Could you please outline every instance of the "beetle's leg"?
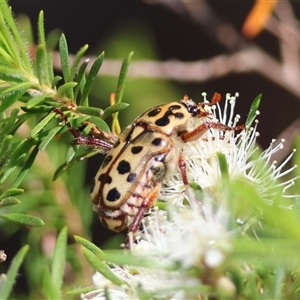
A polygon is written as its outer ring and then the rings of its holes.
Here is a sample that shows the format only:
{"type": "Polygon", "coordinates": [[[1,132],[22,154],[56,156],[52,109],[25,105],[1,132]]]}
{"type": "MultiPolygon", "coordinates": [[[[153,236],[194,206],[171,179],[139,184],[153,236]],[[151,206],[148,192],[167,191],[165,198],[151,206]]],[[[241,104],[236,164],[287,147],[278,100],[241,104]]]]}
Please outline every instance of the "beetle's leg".
{"type": "Polygon", "coordinates": [[[183,141],[184,142],[188,142],[196,140],[202,136],[207,130],[211,129],[211,128],[225,131],[230,130],[241,130],[245,128],[245,125],[243,125],[232,127],[228,126],[218,122],[204,122],[193,130],[189,132],[190,131],[186,131],[182,132],[180,136],[183,141]]]}
{"type": "Polygon", "coordinates": [[[127,237],[125,243],[125,249],[130,249],[131,247],[131,240],[132,236],[134,239],[136,233],[140,226],[140,224],[143,218],[145,213],[148,209],[147,207],[140,207],[137,214],[136,214],[132,223],[129,229],[127,237]]]}
{"type": "Polygon", "coordinates": [[[102,152],[106,152],[111,149],[113,145],[110,143],[104,140],[92,135],[88,135],[86,136],[81,133],[81,131],[72,127],[67,117],[62,110],[56,107],[53,107],[51,111],[52,112],[54,112],[59,115],[63,120],[69,131],[74,137],[74,141],[72,141],[72,144],[85,146],[90,147],[96,149],[100,149],[104,151],[102,152]]]}
{"type": "Polygon", "coordinates": [[[208,105],[211,106],[219,102],[220,102],[221,98],[221,94],[216,92],[215,92],[213,96],[211,101],[207,103],[208,102],[205,102],[199,103],[204,106],[204,105],[208,105]]]}
{"type": "Polygon", "coordinates": [[[136,233],[140,226],[140,225],[145,213],[152,207],[157,198],[160,189],[160,185],[157,185],[149,194],[144,200],[142,204],[134,218],[132,223],[130,226],[128,236],[125,242],[125,249],[130,249],[130,239],[129,234],[130,234],[134,237],[136,233]]]}
{"type": "Polygon", "coordinates": [[[200,109],[198,117],[203,118],[201,117],[206,117],[212,114],[208,112],[204,109],[204,106],[212,106],[219,102],[221,99],[221,94],[215,92],[213,96],[211,101],[209,102],[202,102],[198,103],[199,109],[200,109]]]}
{"type": "Polygon", "coordinates": [[[186,165],[182,152],[181,152],[179,156],[179,167],[181,172],[182,178],[184,185],[188,185],[188,181],[186,169],[186,165]]]}
{"type": "Polygon", "coordinates": [[[200,213],[204,216],[204,212],[202,203],[198,200],[189,184],[188,178],[187,176],[186,165],[182,151],[179,156],[179,166],[182,177],[182,180],[185,187],[185,193],[191,206],[199,208],[200,213]]]}

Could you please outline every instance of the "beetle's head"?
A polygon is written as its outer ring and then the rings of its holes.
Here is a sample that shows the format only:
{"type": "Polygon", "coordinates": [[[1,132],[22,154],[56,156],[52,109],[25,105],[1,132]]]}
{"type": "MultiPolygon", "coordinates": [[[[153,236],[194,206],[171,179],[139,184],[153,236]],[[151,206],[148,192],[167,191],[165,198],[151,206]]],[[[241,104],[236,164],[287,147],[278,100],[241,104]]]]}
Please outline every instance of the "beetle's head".
{"type": "Polygon", "coordinates": [[[210,113],[207,112],[204,108],[204,106],[208,105],[209,106],[215,105],[217,103],[221,100],[221,95],[218,93],[214,93],[214,94],[211,101],[209,102],[201,102],[197,104],[191,99],[186,95],[184,96],[182,100],[180,100],[180,103],[184,105],[190,114],[194,117],[205,117],[209,115],[210,113]]]}
{"type": "Polygon", "coordinates": [[[185,95],[181,101],[180,99],[180,103],[184,105],[189,113],[194,117],[198,116],[200,111],[200,107],[191,99],[186,95],[185,95]]]}

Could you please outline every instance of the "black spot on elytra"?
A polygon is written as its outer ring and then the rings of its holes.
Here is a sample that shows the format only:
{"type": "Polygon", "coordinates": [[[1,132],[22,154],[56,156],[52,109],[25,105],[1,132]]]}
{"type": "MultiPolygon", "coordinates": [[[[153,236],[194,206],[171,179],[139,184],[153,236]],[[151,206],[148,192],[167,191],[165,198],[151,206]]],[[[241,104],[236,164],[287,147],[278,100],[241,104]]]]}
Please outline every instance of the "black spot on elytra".
{"type": "Polygon", "coordinates": [[[170,122],[169,118],[169,114],[167,112],[163,117],[156,120],[155,123],[158,126],[165,126],[169,124],[170,122]]]}
{"type": "Polygon", "coordinates": [[[111,155],[107,155],[104,160],[101,166],[103,168],[107,166],[112,159],[114,157],[111,155]]]}
{"type": "Polygon", "coordinates": [[[137,174],[136,173],[133,173],[129,174],[126,180],[128,180],[126,181],[130,183],[134,182],[137,176],[137,174]]]}
{"type": "Polygon", "coordinates": [[[152,140],[152,144],[155,146],[160,146],[162,142],[162,139],[160,138],[156,138],[152,140]]]}
{"type": "Polygon", "coordinates": [[[111,202],[113,202],[119,199],[121,195],[117,189],[118,188],[112,188],[107,194],[107,195],[106,199],[111,202]]]}
{"type": "Polygon", "coordinates": [[[174,114],[175,117],[179,119],[181,119],[185,116],[183,115],[185,114],[178,112],[174,114]]]}
{"type": "Polygon", "coordinates": [[[143,148],[143,146],[134,146],[131,148],[131,152],[134,154],[137,154],[141,152],[143,148]]]}
{"type": "Polygon", "coordinates": [[[156,108],[152,110],[148,113],[148,116],[151,117],[155,116],[161,112],[161,108],[156,108]]]}
{"type": "Polygon", "coordinates": [[[94,178],[90,188],[90,193],[92,193],[95,187],[95,180],[94,178]]]}
{"type": "Polygon", "coordinates": [[[100,174],[100,175],[98,179],[102,184],[107,184],[105,183],[109,184],[113,181],[112,180],[111,176],[105,173],[104,173],[100,174]]]}
{"type": "Polygon", "coordinates": [[[120,174],[124,174],[130,172],[130,163],[128,161],[124,160],[123,160],[121,161],[120,161],[117,167],[117,169],[119,173],[120,174]]]}

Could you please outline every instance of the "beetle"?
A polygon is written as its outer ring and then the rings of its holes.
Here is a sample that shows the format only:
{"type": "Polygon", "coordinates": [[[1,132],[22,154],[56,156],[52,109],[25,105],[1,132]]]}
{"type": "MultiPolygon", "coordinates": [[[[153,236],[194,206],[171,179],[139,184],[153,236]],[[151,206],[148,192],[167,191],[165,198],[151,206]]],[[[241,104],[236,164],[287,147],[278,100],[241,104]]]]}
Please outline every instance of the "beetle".
{"type": "Polygon", "coordinates": [[[93,181],[91,189],[91,197],[94,209],[97,213],[102,224],[112,231],[119,232],[127,228],[134,234],[139,228],[142,218],[154,204],[160,191],[162,182],[179,167],[184,185],[188,184],[185,164],[182,152],[182,144],[198,139],[210,128],[224,131],[244,129],[243,125],[234,127],[230,127],[219,122],[210,122],[209,113],[204,109],[205,104],[211,106],[220,101],[221,95],[216,92],[210,102],[196,103],[187,96],[178,102],[173,102],[152,107],[139,116],[121,132],[114,144],[93,136],[84,136],[77,130],[73,129],[59,109],[54,110],[64,118],[69,130],[75,138],[74,143],[101,149],[107,153],[93,181]],[[190,121],[194,118],[202,118],[204,122],[189,131],[190,121]]]}

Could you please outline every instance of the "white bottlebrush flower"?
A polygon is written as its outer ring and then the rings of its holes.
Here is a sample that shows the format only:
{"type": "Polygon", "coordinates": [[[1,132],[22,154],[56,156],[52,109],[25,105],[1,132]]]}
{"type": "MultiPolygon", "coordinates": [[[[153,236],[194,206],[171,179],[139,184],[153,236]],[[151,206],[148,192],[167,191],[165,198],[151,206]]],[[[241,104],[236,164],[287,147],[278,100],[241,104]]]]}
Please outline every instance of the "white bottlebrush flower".
{"type": "MultiPolygon", "coordinates": [[[[274,147],[275,140],[272,141],[268,148],[254,159],[255,154],[259,153],[259,149],[256,144],[256,139],[260,134],[256,131],[258,122],[257,120],[252,120],[253,127],[250,127],[238,133],[234,131],[227,131],[220,134],[219,130],[212,129],[207,132],[203,137],[193,142],[187,143],[183,146],[183,152],[187,165],[187,172],[189,180],[197,182],[201,188],[213,193],[216,187],[220,183],[221,175],[218,158],[218,153],[222,153],[225,157],[227,162],[229,175],[231,179],[244,178],[255,184],[262,197],[268,201],[272,201],[272,190],[275,186],[269,183],[276,181],[294,170],[295,166],[287,170],[283,174],[282,169],[291,158],[295,150],[291,154],[280,166],[276,167],[276,162],[270,162],[272,155],[276,152],[283,148],[284,139],[274,147]]],[[[215,106],[206,108],[212,113],[209,121],[214,122],[219,121],[224,124],[232,127],[236,126],[240,118],[240,115],[234,115],[234,110],[236,99],[239,95],[232,96],[227,93],[224,111],[222,112],[218,104],[215,106]]],[[[161,198],[177,198],[184,199],[185,188],[182,181],[179,173],[166,181],[164,187],[161,192],[161,198]]],[[[282,186],[283,196],[287,196],[286,193],[287,189],[293,185],[294,179],[277,184],[282,186]]],[[[202,120],[193,119],[192,122],[198,122],[202,120]]],[[[255,113],[258,115],[259,111],[255,113]]]]}
{"type": "MultiPolygon", "coordinates": [[[[276,163],[271,162],[271,156],[283,147],[283,140],[276,147],[273,140],[268,149],[259,154],[259,150],[256,145],[256,138],[258,134],[256,130],[258,122],[254,118],[246,125],[252,124],[253,128],[246,128],[240,132],[232,130],[224,131],[213,129],[208,130],[200,139],[183,145],[183,154],[186,162],[188,179],[201,189],[184,186],[180,172],[164,181],[159,199],[167,204],[167,210],[153,209],[143,221],[143,229],[136,234],[137,243],[131,243],[131,254],[153,261],[153,267],[135,267],[129,266],[125,263],[120,267],[115,265],[112,269],[126,284],[121,287],[113,285],[97,272],[94,278],[94,284],[100,289],[84,295],[82,299],[106,299],[105,292],[106,287],[111,299],[137,299],[143,293],[147,293],[147,298],[183,299],[196,298],[200,296],[207,286],[221,288],[232,296],[236,289],[230,279],[225,276],[224,267],[230,256],[232,249],[231,239],[238,231],[231,228],[229,224],[232,219],[230,201],[226,187],[222,185],[222,176],[220,168],[219,156],[220,152],[226,158],[229,180],[241,179],[254,185],[264,203],[271,204],[275,193],[281,188],[283,196],[292,184],[294,179],[281,183],[277,182],[282,176],[292,171],[294,167],[282,173],[283,168],[291,158],[292,153],[284,163],[276,167],[276,163]],[[154,267],[161,264],[161,268],[154,267]]],[[[233,96],[227,95],[224,111],[217,105],[204,107],[210,113],[208,122],[220,122],[231,127],[235,127],[240,119],[239,115],[234,115],[235,102],[238,95],[233,96]]],[[[190,126],[195,128],[202,120],[192,119],[190,126]]]]}

